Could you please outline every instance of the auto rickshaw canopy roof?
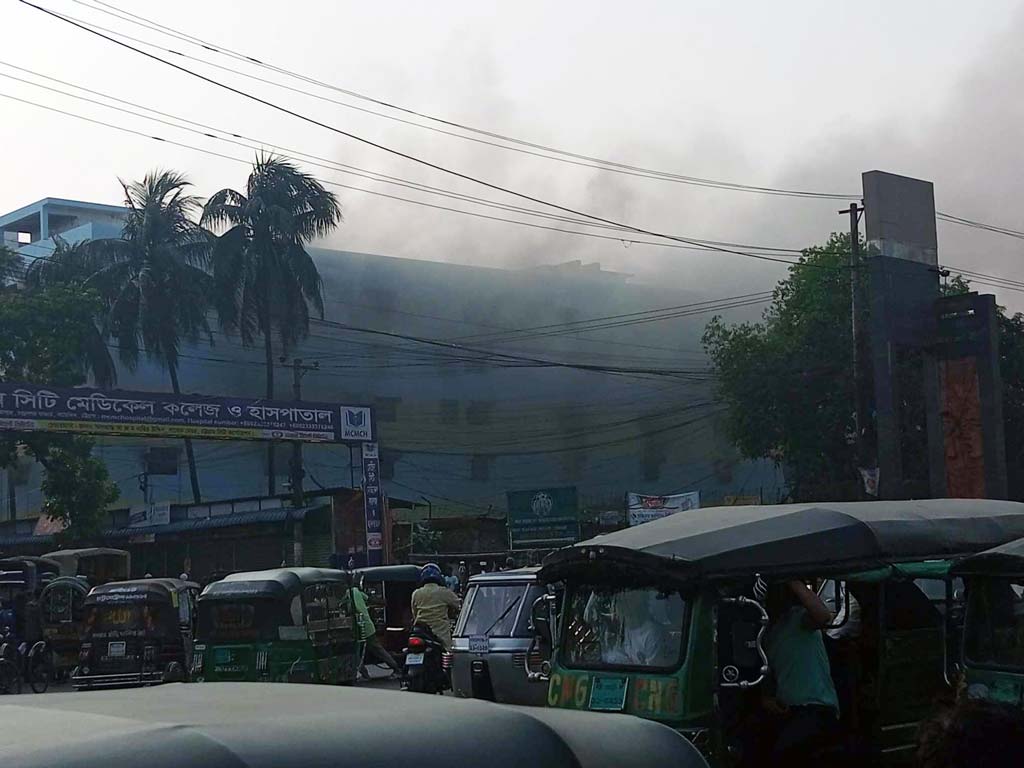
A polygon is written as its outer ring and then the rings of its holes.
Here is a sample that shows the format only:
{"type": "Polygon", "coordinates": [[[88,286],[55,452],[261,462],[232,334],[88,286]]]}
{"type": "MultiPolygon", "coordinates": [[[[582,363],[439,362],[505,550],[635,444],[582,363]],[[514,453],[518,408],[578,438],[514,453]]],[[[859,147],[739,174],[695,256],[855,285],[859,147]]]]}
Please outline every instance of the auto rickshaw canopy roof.
{"type": "Polygon", "coordinates": [[[5,764],[28,768],[125,768],[143,763],[150,768],[324,768],[415,764],[419,768],[486,765],[493,768],[529,765],[535,768],[629,768],[649,765],[706,768],[706,762],[684,737],[664,725],[630,716],[539,708],[508,707],[478,700],[404,695],[387,691],[294,684],[206,683],[202,684],[170,684],[155,688],[103,691],[85,695],[68,693],[15,697],[3,707],[5,736],[2,748],[5,764]]]}
{"type": "Polygon", "coordinates": [[[322,583],[350,583],[350,573],[342,570],[308,567],[297,567],[233,573],[221,580],[210,584],[203,591],[201,599],[252,597],[272,598],[279,597],[289,597],[300,593],[305,586],[322,583]]]}
{"type": "Polygon", "coordinates": [[[963,559],[951,568],[951,573],[956,576],[996,575],[1001,576],[1024,576],[1024,538],[1020,538],[1002,545],[963,559]]]}
{"type": "Polygon", "coordinates": [[[686,511],[569,546],[548,556],[540,573],[541,580],[551,583],[570,573],[608,576],[609,572],[636,578],[663,576],[689,579],[760,573],[773,576],[847,573],[905,562],[947,558],[975,553],[1024,536],[1024,504],[1010,501],[942,499],[911,501],[892,501],[715,507],[686,511]]]}
{"type": "Polygon", "coordinates": [[[187,589],[198,589],[197,583],[171,578],[152,578],[117,582],[112,582],[92,588],[86,598],[86,604],[101,602],[176,602],[176,597],[171,597],[187,589]]]}
{"type": "Polygon", "coordinates": [[[57,563],[61,570],[61,574],[67,576],[75,576],[78,571],[78,564],[80,560],[95,557],[116,557],[128,561],[131,554],[125,550],[103,547],[68,549],[58,550],[44,554],[43,557],[57,563]]]}

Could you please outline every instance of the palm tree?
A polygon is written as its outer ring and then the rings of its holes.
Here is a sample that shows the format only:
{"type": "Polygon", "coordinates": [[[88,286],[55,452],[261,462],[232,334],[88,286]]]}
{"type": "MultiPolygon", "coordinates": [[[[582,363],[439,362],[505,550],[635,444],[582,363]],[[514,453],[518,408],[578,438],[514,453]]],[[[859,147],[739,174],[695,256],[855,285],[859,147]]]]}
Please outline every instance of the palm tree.
{"type": "MultiPolygon", "coordinates": [[[[212,237],[194,218],[201,209],[200,199],[187,193],[190,183],[184,175],[171,171],[152,171],[141,181],[128,184],[122,181],[127,211],[121,239],[94,240],[92,248],[101,265],[89,281],[98,287],[107,305],[106,331],[116,342],[121,361],[133,371],[141,354],[167,368],[174,394],[181,394],[178,372],[181,342],[196,344],[202,335],[213,341],[206,314],[209,306],[211,280],[204,268],[209,262],[212,237]]],[[[192,443],[186,438],[185,443],[194,502],[200,503],[201,496],[192,443]]]]}
{"type": "MultiPolygon", "coordinates": [[[[225,329],[239,334],[244,345],[253,345],[262,336],[266,365],[266,398],[274,398],[274,335],[284,356],[308,333],[310,304],[323,317],[322,283],[317,267],[305,248],[307,242],[330,233],[341,220],[341,211],[336,198],[315,179],[283,159],[261,154],[257,157],[244,193],[230,189],[220,190],[207,201],[201,223],[222,230],[214,250],[213,265],[215,300],[220,320],[225,329]]],[[[268,445],[268,493],[275,494],[274,443],[268,445]]]]}
{"type": "MultiPolygon", "coordinates": [[[[24,288],[29,291],[43,291],[49,288],[58,287],[95,290],[90,284],[90,278],[98,271],[100,264],[91,241],[86,240],[71,244],[59,237],[54,237],[54,251],[48,257],[32,259],[24,273],[24,288]]],[[[96,385],[100,387],[110,387],[116,383],[116,367],[106,343],[106,334],[104,330],[105,314],[101,306],[91,327],[82,338],[84,359],[96,385]]]]}

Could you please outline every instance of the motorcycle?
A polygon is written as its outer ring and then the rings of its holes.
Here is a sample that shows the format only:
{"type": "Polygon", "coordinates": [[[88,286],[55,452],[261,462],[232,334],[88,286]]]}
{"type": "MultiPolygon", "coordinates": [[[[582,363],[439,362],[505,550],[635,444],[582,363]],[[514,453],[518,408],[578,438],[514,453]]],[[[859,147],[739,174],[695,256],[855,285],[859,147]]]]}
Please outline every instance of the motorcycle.
{"type": "Polygon", "coordinates": [[[439,694],[451,689],[451,668],[452,656],[428,625],[418,624],[413,626],[406,647],[403,651],[405,655],[405,678],[408,691],[432,694],[439,694]]]}

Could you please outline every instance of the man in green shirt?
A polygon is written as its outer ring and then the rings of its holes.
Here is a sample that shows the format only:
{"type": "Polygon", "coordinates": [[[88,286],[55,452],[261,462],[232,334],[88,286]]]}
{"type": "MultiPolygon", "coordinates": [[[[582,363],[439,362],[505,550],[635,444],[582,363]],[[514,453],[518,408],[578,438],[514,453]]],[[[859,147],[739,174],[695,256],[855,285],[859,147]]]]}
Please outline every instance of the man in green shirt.
{"type": "Polygon", "coordinates": [[[365,665],[365,659],[375,660],[385,664],[392,669],[393,674],[401,675],[402,669],[391,655],[380,643],[376,635],[376,629],[368,610],[366,602],[366,596],[359,587],[352,587],[353,600],[357,611],[358,626],[360,631],[360,638],[365,641],[364,662],[360,668],[360,676],[369,680],[369,674],[365,665]]]}
{"type": "Polygon", "coordinates": [[[830,666],[821,631],[832,622],[833,613],[803,581],[794,580],[769,587],[767,605],[770,621],[765,647],[775,685],[775,696],[765,698],[764,707],[778,725],[770,734],[770,743],[763,765],[795,766],[810,765],[815,751],[826,743],[837,727],[839,715],[838,699],[831,676],[830,666]]]}

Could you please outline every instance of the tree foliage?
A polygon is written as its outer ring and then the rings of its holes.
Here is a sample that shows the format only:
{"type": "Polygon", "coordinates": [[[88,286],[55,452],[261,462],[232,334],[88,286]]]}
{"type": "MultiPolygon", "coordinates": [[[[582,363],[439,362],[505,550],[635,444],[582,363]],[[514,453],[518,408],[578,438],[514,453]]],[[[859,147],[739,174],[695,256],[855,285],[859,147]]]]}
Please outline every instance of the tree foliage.
{"type": "MultiPolygon", "coordinates": [[[[80,287],[58,286],[30,289],[9,286],[0,290],[0,328],[16,330],[0,334],[0,379],[60,386],[75,386],[83,383],[89,373],[109,365],[109,357],[102,353],[97,361],[94,345],[96,336],[95,318],[101,303],[95,294],[80,287]]],[[[87,437],[29,432],[4,432],[0,437],[0,466],[9,467],[23,454],[36,458],[44,468],[42,490],[45,498],[44,511],[65,524],[64,537],[72,541],[90,537],[103,525],[107,505],[118,499],[118,488],[110,479],[102,461],[92,455],[93,441],[87,437]]]]}
{"type": "Polygon", "coordinates": [[[718,396],[727,404],[726,425],[729,436],[743,455],[749,458],[772,458],[784,468],[791,495],[796,499],[825,499],[852,498],[856,492],[856,458],[850,437],[854,430],[854,389],[852,373],[849,249],[849,234],[834,234],[825,245],[806,249],[787,277],[776,286],[771,302],[760,322],[728,325],[719,317],[713,318],[704,331],[703,344],[709,354],[718,379],[718,396]]]}
{"type": "MultiPolygon", "coordinates": [[[[746,458],[772,458],[783,468],[793,501],[859,499],[859,479],[854,441],[855,409],[850,302],[849,234],[833,234],[825,245],[808,248],[777,287],[760,322],[728,325],[718,316],[709,323],[702,338],[717,377],[718,396],[727,404],[726,425],[731,439],[746,458]]],[[[1007,316],[1000,307],[999,322],[1003,404],[1011,498],[1024,499],[1024,315],[1007,316]]],[[[919,386],[900,386],[902,392],[904,469],[910,494],[927,494],[927,462],[923,396],[919,386]]],[[[896,377],[912,380],[919,360],[912,355],[897,364],[896,377]]],[[[968,281],[956,276],[941,287],[946,296],[970,291],[968,281]]]]}

